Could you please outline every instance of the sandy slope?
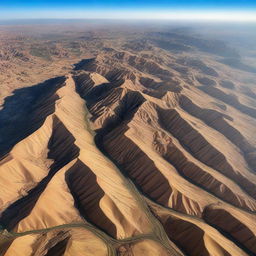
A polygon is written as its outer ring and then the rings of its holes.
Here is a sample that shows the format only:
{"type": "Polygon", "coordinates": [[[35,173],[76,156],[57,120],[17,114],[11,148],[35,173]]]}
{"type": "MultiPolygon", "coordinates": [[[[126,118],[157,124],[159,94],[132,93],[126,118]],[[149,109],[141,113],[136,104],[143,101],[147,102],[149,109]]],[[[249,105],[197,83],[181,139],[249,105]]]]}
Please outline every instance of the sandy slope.
{"type": "Polygon", "coordinates": [[[256,100],[243,89],[240,82],[232,80],[228,74],[236,71],[229,67],[221,68],[209,56],[199,61],[187,56],[171,55],[160,49],[157,58],[147,50],[137,52],[112,48],[107,48],[95,58],[86,59],[77,64],[72,72],[64,77],[50,80],[36,87],[18,90],[6,101],[0,114],[0,121],[10,129],[2,128],[0,174],[0,201],[2,234],[0,251],[2,256],[25,255],[63,255],[67,256],[94,255],[146,255],[239,256],[256,254],[256,206],[255,173],[256,153],[254,136],[256,124],[256,100]],[[27,103],[21,104],[25,97],[27,103]]]}

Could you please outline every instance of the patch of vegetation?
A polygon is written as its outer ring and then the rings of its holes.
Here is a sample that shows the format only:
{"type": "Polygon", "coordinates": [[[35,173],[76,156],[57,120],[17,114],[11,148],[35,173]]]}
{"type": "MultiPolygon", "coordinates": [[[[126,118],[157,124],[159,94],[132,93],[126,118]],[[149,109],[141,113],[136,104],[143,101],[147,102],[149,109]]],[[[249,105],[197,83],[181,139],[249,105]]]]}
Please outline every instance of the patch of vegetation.
{"type": "Polygon", "coordinates": [[[69,51],[76,56],[80,56],[82,53],[80,45],[78,42],[70,42],[64,47],[69,51]]]}
{"type": "Polygon", "coordinates": [[[39,47],[31,47],[30,52],[31,55],[33,56],[42,58],[48,61],[51,61],[52,60],[51,55],[48,49],[47,48],[39,47]]]}

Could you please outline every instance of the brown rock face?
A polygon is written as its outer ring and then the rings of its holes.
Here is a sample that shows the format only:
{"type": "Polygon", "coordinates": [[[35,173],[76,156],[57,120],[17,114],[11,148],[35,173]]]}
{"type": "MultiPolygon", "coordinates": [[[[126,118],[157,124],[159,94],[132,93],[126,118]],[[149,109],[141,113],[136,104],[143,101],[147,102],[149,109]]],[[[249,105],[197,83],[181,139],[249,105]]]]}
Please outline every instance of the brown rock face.
{"type": "MultiPolygon", "coordinates": [[[[108,47],[102,44],[92,58],[84,59],[74,65],[74,69],[63,76],[51,79],[34,86],[15,90],[9,97],[5,98],[0,115],[0,256],[140,256],[144,255],[153,256],[241,256],[256,255],[256,177],[255,173],[256,153],[256,100],[253,96],[253,88],[245,87],[234,76],[238,71],[217,62],[214,54],[219,54],[219,47],[232,54],[223,44],[217,44],[213,50],[209,42],[178,36],[175,42],[168,42],[168,36],[174,37],[175,33],[167,33],[156,39],[154,34],[149,39],[112,41],[108,47]],[[200,51],[198,56],[193,56],[192,49],[200,51]]],[[[59,46],[52,48],[51,53],[61,57],[68,56],[59,46]]],[[[248,71],[239,70],[241,76],[247,76],[248,71]]],[[[7,55],[2,54],[0,58],[9,59],[7,55]]],[[[251,74],[252,78],[256,79],[256,74],[251,74]]]]}

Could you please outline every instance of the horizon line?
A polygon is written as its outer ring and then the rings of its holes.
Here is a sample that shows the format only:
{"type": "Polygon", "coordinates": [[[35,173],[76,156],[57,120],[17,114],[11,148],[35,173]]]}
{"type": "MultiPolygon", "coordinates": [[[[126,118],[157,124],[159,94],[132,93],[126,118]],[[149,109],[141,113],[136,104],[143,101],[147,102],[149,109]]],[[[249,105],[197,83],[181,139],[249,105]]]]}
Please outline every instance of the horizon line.
{"type": "Polygon", "coordinates": [[[37,10],[30,12],[18,10],[12,11],[1,15],[0,21],[23,20],[37,20],[54,19],[59,20],[63,19],[70,20],[116,20],[156,20],[169,21],[167,20],[176,21],[209,21],[230,22],[234,21],[239,22],[256,22],[256,11],[239,11],[217,10],[213,11],[209,10],[180,10],[160,11],[146,10],[144,11],[138,10],[70,10],[66,11],[62,10],[53,10],[37,10]]]}

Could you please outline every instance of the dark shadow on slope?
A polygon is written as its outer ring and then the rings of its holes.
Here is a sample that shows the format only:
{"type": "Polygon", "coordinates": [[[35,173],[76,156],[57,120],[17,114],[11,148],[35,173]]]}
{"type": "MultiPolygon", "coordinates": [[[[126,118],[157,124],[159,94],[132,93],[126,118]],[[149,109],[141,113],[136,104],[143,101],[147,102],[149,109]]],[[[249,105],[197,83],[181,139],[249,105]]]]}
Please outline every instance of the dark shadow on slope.
{"type": "Polygon", "coordinates": [[[137,145],[124,135],[125,131],[129,128],[127,125],[137,111],[140,106],[145,100],[139,92],[128,92],[114,111],[116,114],[116,118],[108,118],[103,125],[103,128],[97,131],[95,138],[95,142],[97,146],[122,172],[125,177],[133,180],[141,192],[163,205],[167,205],[172,190],[167,180],[157,169],[157,168],[153,162],[137,145]],[[110,141],[117,141],[114,145],[107,145],[108,137],[112,138],[115,137],[117,138],[110,141]]]}
{"type": "Polygon", "coordinates": [[[88,108],[95,103],[104,98],[110,93],[112,89],[119,87],[124,83],[123,79],[113,82],[107,83],[103,83],[99,85],[95,86],[94,85],[88,74],[81,74],[81,75],[73,77],[76,85],[76,90],[81,97],[86,100],[88,108]]]}
{"type": "Polygon", "coordinates": [[[30,87],[15,90],[12,95],[6,98],[5,99],[2,110],[0,110],[0,159],[11,150],[14,145],[26,137],[31,134],[41,126],[45,120],[47,116],[53,113],[55,109],[55,103],[58,97],[55,93],[59,88],[63,86],[65,81],[65,77],[58,77],[53,79],[48,80],[43,83],[30,87]]]}
{"type": "Polygon", "coordinates": [[[130,178],[141,192],[153,200],[157,202],[162,205],[168,206],[169,199],[172,192],[172,188],[170,186],[168,180],[164,176],[158,169],[154,162],[130,139],[124,133],[130,128],[125,124],[121,124],[121,125],[107,134],[104,138],[102,142],[98,142],[99,147],[105,150],[112,161],[118,164],[119,167],[122,171],[125,176],[130,178]]]}
{"type": "Polygon", "coordinates": [[[235,171],[228,161],[225,155],[214,147],[204,136],[189,123],[174,109],[164,109],[158,108],[159,123],[164,130],[170,133],[177,138],[183,147],[193,156],[200,161],[218,171],[237,182],[245,191],[253,197],[255,197],[255,185],[251,182],[235,171]]]}
{"type": "Polygon", "coordinates": [[[78,209],[81,215],[86,220],[99,228],[113,237],[116,237],[116,228],[115,226],[102,210],[100,206],[100,200],[104,197],[105,193],[104,192],[97,182],[97,178],[96,176],[89,167],[79,160],[66,172],[65,179],[70,191],[74,199],[76,208],[78,209]]]}
{"type": "Polygon", "coordinates": [[[251,230],[245,225],[237,219],[234,217],[228,212],[222,209],[214,209],[209,206],[204,209],[203,216],[202,216],[205,221],[210,225],[211,225],[231,240],[233,241],[249,255],[251,256],[256,255],[256,240],[255,236],[251,230]]]}
{"type": "Polygon", "coordinates": [[[185,255],[194,256],[210,256],[210,255],[207,249],[206,249],[203,237],[204,235],[204,231],[195,225],[186,221],[169,217],[163,225],[166,232],[171,241],[175,242],[179,248],[180,248],[187,254],[185,255]]]}
{"type": "Polygon", "coordinates": [[[48,175],[39,182],[36,187],[27,192],[28,194],[10,205],[7,209],[4,210],[0,218],[0,225],[9,230],[14,229],[17,224],[23,219],[30,214],[37,201],[42,193],[45,189],[52,178],[61,168],[74,159],[79,155],[79,149],[74,143],[75,139],[71,133],[67,129],[59,120],[56,116],[53,123],[53,132],[48,144],[49,152],[47,157],[54,160],[54,162],[50,168],[48,175]]]}
{"type": "Polygon", "coordinates": [[[50,248],[45,256],[64,256],[70,237],[66,237],[66,238],[62,240],[56,244],[51,248],[50,248]]]}
{"type": "Polygon", "coordinates": [[[84,59],[74,65],[75,66],[74,70],[90,70],[90,68],[94,63],[96,59],[94,58],[90,58],[88,59],[84,59]]]}
{"type": "Polygon", "coordinates": [[[221,113],[215,110],[211,109],[202,108],[197,105],[190,100],[186,95],[182,95],[180,99],[180,106],[187,112],[191,115],[195,116],[203,121],[209,126],[213,128],[221,133],[234,144],[243,152],[244,156],[252,170],[256,170],[254,161],[256,160],[255,155],[256,150],[239,131],[230,124],[227,120],[233,121],[231,117],[227,115],[221,113]]]}
{"type": "Polygon", "coordinates": [[[4,255],[5,255],[5,254],[9,248],[12,244],[14,240],[15,239],[9,239],[6,241],[4,242],[3,240],[6,238],[2,238],[1,234],[0,237],[0,254],[1,256],[4,255]]]}

